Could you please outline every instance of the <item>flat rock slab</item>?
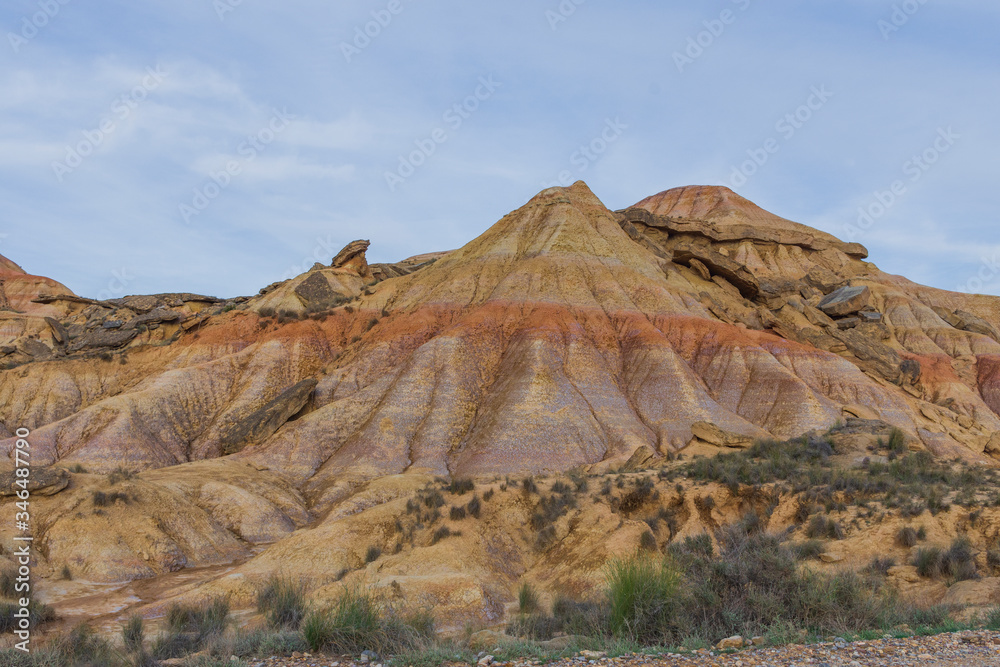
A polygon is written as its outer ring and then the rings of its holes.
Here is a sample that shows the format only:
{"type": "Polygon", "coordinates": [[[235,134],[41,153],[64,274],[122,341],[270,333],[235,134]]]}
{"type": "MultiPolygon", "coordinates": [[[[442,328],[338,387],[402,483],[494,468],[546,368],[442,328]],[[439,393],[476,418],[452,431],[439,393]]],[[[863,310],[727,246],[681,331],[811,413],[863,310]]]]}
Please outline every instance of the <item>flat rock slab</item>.
{"type": "MultiPolygon", "coordinates": [[[[70,477],[69,473],[63,469],[32,467],[28,483],[27,490],[33,495],[51,496],[63,490],[69,485],[70,477]]],[[[21,478],[16,476],[14,469],[0,472],[0,497],[8,497],[13,496],[20,490],[20,486],[15,486],[16,481],[21,478]]]]}
{"type": "Polygon", "coordinates": [[[843,287],[826,296],[818,305],[819,309],[831,317],[844,317],[856,314],[868,307],[871,299],[871,290],[866,286],[857,286],[853,287],[843,287]]]}

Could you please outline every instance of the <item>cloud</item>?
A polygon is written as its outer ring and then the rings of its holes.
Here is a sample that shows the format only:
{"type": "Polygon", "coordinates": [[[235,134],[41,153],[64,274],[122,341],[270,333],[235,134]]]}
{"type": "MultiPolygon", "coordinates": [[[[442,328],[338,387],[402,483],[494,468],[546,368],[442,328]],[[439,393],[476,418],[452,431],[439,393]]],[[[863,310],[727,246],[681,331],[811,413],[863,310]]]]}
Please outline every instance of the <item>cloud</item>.
{"type": "Polygon", "coordinates": [[[417,253],[461,246],[568,169],[612,208],[627,206],[652,193],[689,183],[722,183],[769,138],[781,137],[780,148],[737,190],[776,213],[842,236],[860,208],[905,175],[903,163],[932,143],[939,127],[953,126],[963,138],[862,236],[877,265],[952,290],[979,269],[978,249],[1000,245],[995,167],[1000,138],[993,112],[1000,102],[998,6],[988,1],[931,2],[886,41],[876,22],[892,11],[892,2],[750,2],[675,7],[656,2],[583,3],[554,28],[545,12],[560,10],[558,1],[472,4],[449,0],[430,5],[403,0],[404,9],[349,63],[340,51],[385,3],[292,0],[279,6],[244,2],[220,19],[209,2],[157,0],[139,5],[72,3],[19,53],[0,52],[0,226],[7,256],[90,294],[105,288],[112,271],[134,267],[134,292],[185,290],[227,295],[254,293],[322,246],[371,237],[373,260],[394,261],[417,253]],[[384,176],[438,127],[448,129],[448,139],[393,193],[384,176]],[[231,159],[242,160],[241,173],[188,224],[178,212],[231,159]],[[729,7],[739,18],[710,40],[694,63],[679,73],[672,56],[729,7]],[[835,95],[786,141],[775,123],[804,104],[813,85],[827,85],[835,95]],[[574,152],[597,136],[608,118],[620,118],[629,128],[584,169],[573,162],[574,152]],[[443,115],[471,95],[484,75],[503,83],[453,130],[443,115]],[[295,119],[250,161],[238,151],[242,143],[266,127],[277,110],[295,119]],[[60,180],[52,165],[80,147],[107,118],[115,128],[60,180]],[[131,100],[150,68],[166,71],[163,81],[131,100]]]}

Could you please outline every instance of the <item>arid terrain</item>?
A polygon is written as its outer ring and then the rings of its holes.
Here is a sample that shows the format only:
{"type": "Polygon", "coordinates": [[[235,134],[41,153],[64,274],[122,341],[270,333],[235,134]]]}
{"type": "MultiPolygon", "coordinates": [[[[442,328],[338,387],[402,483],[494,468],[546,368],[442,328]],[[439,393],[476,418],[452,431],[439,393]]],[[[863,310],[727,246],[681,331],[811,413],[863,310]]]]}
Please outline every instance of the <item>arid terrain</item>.
{"type": "MultiPolygon", "coordinates": [[[[39,598],[56,610],[52,633],[85,620],[111,633],[136,612],[155,626],[171,604],[203,604],[226,595],[241,622],[254,623],[257,592],[274,573],[305,584],[315,605],[335,601],[347,586],[371,586],[402,610],[431,610],[438,631],[456,636],[501,629],[519,614],[518,590],[528,582],[548,608],[559,595],[585,599],[601,587],[609,558],[670,547],[707,534],[718,548],[718,532],[753,511],[802,553],[803,566],[829,574],[878,562],[886,584],[922,605],[952,604],[955,618],[969,618],[1000,603],[1000,298],[945,292],[880,272],[864,247],[770,214],[723,186],[668,189],[621,211],[609,211],[583,182],[544,191],[463,247],[388,264],[367,264],[368,241],[351,242],[332,262],[246,298],[224,299],[179,293],[94,301],[0,257],[0,440],[9,489],[17,429],[29,429],[33,470],[33,517],[39,598]],[[949,565],[926,568],[916,556],[933,547],[953,556],[949,565]]],[[[0,524],[0,562],[13,553],[14,522],[0,524]]],[[[4,496],[2,510],[13,516],[14,496],[4,496]]]]}

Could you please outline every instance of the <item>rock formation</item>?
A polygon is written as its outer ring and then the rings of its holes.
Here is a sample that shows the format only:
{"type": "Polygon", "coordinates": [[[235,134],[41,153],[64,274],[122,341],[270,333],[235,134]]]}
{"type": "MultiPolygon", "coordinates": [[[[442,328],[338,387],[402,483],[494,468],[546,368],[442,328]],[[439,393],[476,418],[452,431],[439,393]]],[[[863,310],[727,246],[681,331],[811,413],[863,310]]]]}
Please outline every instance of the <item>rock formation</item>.
{"type": "MultiPolygon", "coordinates": [[[[72,563],[92,581],[110,582],[247,559],[236,574],[253,580],[288,562],[326,573],[362,568],[357,545],[373,541],[391,549],[395,519],[408,500],[436,477],[488,479],[574,471],[639,470],[677,457],[736,451],[761,438],[793,439],[847,422],[861,438],[899,428],[911,449],[990,466],[1000,457],[1000,299],[934,290],[878,271],[863,248],[771,214],[723,187],[691,187],[665,191],[618,212],[608,210],[583,183],[544,191],[458,250],[368,266],[366,241],[352,242],[327,265],[264,289],[256,297],[225,300],[180,294],[93,301],[26,274],[4,259],[2,293],[15,311],[0,312],[0,434],[0,453],[11,453],[15,428],[29,427],[36,464],[87,469],[44,500],[46,564],[72,563]],[[122,468],[142,474],[121,484],[129,499],[100,514],[75,515],[91,492],[110,488],[100,475],[122,468]],[[96,550],[86,536],[98,530],[107,544],[96,550]],[[275,543],[254,558],[252,547],[275,543]]],[[[507,532],[529,518],[513,499],[504,516],[462,549],[429,543],[390,562],[379,576],[456,614],[472,613],[485,622],[500,619],[512,577],[531,569],[526,546],[507,532]]],[[[643,527],[595,509],[586,529],[564,545],[553,577],[565,577],[592,552],[612,553],[623,534],[637,538],[643,527]]],[[[711,526],[711,513],[680,497],[691,531],[711,526]]],[[[219,590],[250,595],[233,579],[212,583],[219,590]]]]}

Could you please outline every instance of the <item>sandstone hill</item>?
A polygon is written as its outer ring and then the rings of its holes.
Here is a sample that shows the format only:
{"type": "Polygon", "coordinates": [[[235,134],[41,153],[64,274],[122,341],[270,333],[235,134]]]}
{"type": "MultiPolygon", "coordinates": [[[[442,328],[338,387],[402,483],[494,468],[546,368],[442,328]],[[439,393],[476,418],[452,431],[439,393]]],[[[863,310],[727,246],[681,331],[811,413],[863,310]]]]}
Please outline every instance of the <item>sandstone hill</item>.
{"type": "MultiPolygon", "coordinates": [[[[261,579],[278,570],[312,579],[321,598],[351,579],[387,586],[406,603],[434,605],[446,623],[499,623],[522,577],[579,590],[598,578],[607,555],[632,550],[647,524],[599,502],[553,526],[545,545],[524,532],[538,506],[529,494],[513,494],[514,480],[533,475],[629,473],[745,448],[760,438],[790,439],[840,428],[841,441],[858,453],[898,428],[909,450],[983,467],[994,467],[1000,455],[1000,298],[947,293],[883,273],[867,260],[867,249],[773,215],[723,187],[686,187],[663,192],[622,211],[609,211],[583,183],[544,191],[460,249],[382,265],[367,265],[367,240],[351,243],[330,263],[248,297],[224,300],[190,294],[135,296],[107,301],[90,300],[0,259],[0,448],[8,456],[15,428],[30,428],[34,464],[51,467],[36,506],[41,570],[54,576],[68,566],[73,582],[51,582],[51,600],[112,618],[130,604],[153,616],[170,597],[226,593],[249,604],[261,579]],[[469,478],[489,497],[481,525],[452,526],[462,536],[441,539],[440,485],[469,478]]],[[[720,487],[716,510],[697,505],[692,495],[663,488],[662,501],[677,509],[674,525],[659,541],[707,530],[739,512],[745,501],[720,487]]],[[[937,534],[954,537],[955,523],[936,517],[937,534]]],[[[857,537],[857,552],[869,555],[872,531],[857,537]]],[[[10,527],[0,527],[3,544],[10,546],[10,527]]],[[[1000,531],[1000,516],[984,522],[1000,531]]]]}

